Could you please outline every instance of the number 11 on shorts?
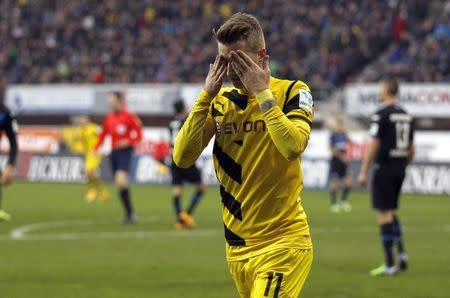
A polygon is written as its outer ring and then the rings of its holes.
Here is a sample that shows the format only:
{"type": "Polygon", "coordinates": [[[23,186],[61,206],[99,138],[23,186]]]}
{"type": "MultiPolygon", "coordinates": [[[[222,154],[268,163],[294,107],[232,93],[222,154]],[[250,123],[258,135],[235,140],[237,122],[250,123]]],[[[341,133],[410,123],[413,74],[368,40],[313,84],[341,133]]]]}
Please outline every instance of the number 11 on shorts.
{"type": "Polygon", "coordinates": [[[276,285],[274,291],[273,298],[277,298],[278,297],[281,286],[281,283],[283,278],[283,274],[282,273],[278,273],[270,272],[266,275],[268,276],[268,281],[265,289],[264,296],[264,297],[268,297],[269,295],[273,280],[275,275],[276,280],[277,278],[276,285]]]}

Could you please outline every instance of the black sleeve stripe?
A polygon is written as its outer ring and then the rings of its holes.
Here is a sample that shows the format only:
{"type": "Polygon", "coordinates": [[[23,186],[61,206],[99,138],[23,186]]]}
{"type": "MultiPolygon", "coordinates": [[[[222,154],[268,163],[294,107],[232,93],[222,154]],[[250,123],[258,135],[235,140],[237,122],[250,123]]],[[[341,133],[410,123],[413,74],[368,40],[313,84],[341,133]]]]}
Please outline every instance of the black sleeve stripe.
{"type": "Polygon", "coordinates": [[[286,102],[283,109],[284,114],[287,114],[292,111],[296,109],[300,109],[299,98],[299,94],[296,95],[287,101],[286,102]]]}
{"type": "Polygon", "coordinates": [[[299,119],[304,121],[308,123],[307,124],[311,127],[312,126],[312,122],[305,116],[299,115],[288,115],[287,118],[290,119],[299,119]]]}
{"type": "Polygon", "coordinates": [[[287,90],[285,96],[285,100],[284,105],[285,107],[288,102],[289,96],[289,95],[292,89],[297,82],[297,80],[296,80],[292,82],[289,86],[287,90]]]}
{"type": "Polygon", "coordinates": [[[210,107],[210,109],[211,117],[214,118],[214,113],[215,107],[213,102],[210,107]]]}

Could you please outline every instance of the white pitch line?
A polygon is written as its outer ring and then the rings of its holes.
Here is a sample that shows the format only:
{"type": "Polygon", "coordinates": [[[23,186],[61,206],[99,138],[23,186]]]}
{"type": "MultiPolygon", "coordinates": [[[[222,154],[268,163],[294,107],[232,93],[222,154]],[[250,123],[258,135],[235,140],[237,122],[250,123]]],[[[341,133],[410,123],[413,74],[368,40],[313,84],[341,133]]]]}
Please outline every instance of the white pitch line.
{"type": "MultiPolygon", "coordinates": [[[[70,220],[66,221],[62,221],[44,222],[28,224],[11,230],[10,234],[10,238],[17,240],[24,238],[25,234],[32,232],[53,228],[63,227],[82,226],[97,225],[102,223],[106,224],[106,222],[99,222],[91,220],[70,220]]],[[[146,217],[140,219],[139,218],[140,222],[157,222],[159,218],[155,217],[146,217]]],[[[109,221],[107,224],[110,224],[109,221]]]]}
{"type": "Polygon", "coordinates": [[[218,234],[219,230],[209,229],[203,229],[205,230],[181,231],[164,230],[162,231],[140,231],[118,232],[96,232],[74,233],[49,233],[34,235],[27,235],[21,238],[17,238],[1,237],[0,240],[30,241],[45,240],[75,240],[108,239],[126,239],[124,238],[142,239],[164,237],[210,237],[218,234]]]}
{"type": "Polygon", "coordinates": [[[19,240],[25,237],[25,234],[34,231],[44,230],[50,228],[64,227],[71,226],[81,226],[92,225],[94,222],[90,220],[74,220],[72,221],[47,222],[36,223],[25,225],[18,228],[13,229],[10,233],[10,237],[15,240],[19,240]]]}

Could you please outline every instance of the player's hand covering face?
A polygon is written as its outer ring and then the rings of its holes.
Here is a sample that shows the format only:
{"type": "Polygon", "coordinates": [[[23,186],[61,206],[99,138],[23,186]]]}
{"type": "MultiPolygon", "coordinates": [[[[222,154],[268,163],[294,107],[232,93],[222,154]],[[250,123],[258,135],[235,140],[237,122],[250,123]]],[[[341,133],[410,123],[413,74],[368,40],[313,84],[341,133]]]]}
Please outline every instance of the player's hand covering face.
{"type": "Polygon", "coordinates": [[[225,60],[221,55],[217,55],[214,64],[210,64],[209,72],[205,80],[204,90],[212,97],[215,97],[221,89],[224,78],[227,72],[227,64],[225,60]]]}
{"type": "Polygon", "coordinates": [[[230,58],[229,65],[237,75],[242,83],[249,94],[255,95],[264,90],[269,88],[270,77],[269,60],[269,56],[267,55],[260,57],[260,65],[256,64],[250,57],[240,50],[230,52],[230,58]]]}

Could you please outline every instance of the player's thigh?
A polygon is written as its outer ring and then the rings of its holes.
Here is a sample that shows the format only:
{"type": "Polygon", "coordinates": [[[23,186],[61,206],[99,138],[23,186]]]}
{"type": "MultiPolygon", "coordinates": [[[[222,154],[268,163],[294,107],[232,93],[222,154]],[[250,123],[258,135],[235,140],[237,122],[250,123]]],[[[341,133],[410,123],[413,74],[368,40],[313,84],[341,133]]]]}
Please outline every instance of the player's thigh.
{"type": "Polygon", "coordinates": [[[399,202],[400,198],[401,190],[405,176],[405,169],[399,169],[395,176],[395,178],[393,182],[393,195],[395,198],[395,207],[398,207],[399,202]]]}
{"type": "Polygon", "coordinates": [[[193,167],[186,169],[185,175],[185,180],[186,180],[192,184],[196,184],[197,185],[201,183],[201,174],[199,170],[196,166],[193,166],[193,167]]]}
{"type": "Polygon", "coordinates": [[[128,173],[130,168],[133,151],[133,149],[131,148],[123,148],[125,149],[120,149],[120,152],[118,160],[118,170],[120,170],[128,173]]]}
{"type": "Polygon", "coordinates": [[[178,186],[182,186],[184,182],[183,174],[183,170],[185,169],[179,167],[172,162],[170,170],[171,170],[172,181],[171,183],[173,187],[178,186]]]}
{"type": "Polygon", "coordinates": [[[88,172],[94,172],[97,170],[100,165],[101,161],[101,157],[96,155],[91,154],[87,154],[85,158],[85,171],[88,172]]]}
{"type": "Polygon", "coordinates": [[[391,170],[388,168],[380,168],[375,171],[372,184],[372,204],[374,209],[382,211],[389,210],[393,210],[397,209],[398,196],[396,196],[395,183],[391,170]]]}
{"type": "Polygon", "coordinates": [[[246,298],[250,297],[251,290],[253,285],[251,277],[251,272],[248,271],[248,267],[249,261],[229,261],[228,264],[229,270],[238,292],[241,298],[246,298]]]}
{"type": "Polygon", "coordinates": [[[310,249],[306,250],[300,249],[281,249],[256,257],[259,259],[255,272],[256,274],[250,298],[276,297],[283,298],[298,297],[299,294],[309,274],[313,259],[313,251],[310,249]]]}

